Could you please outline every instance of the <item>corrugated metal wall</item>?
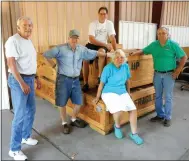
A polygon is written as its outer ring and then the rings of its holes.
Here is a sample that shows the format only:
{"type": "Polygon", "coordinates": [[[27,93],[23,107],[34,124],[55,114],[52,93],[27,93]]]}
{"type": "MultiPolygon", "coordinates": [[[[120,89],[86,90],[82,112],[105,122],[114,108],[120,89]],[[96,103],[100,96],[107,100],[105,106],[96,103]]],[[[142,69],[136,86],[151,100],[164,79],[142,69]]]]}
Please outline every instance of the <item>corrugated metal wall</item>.
{"type": "Polygon", "coordinates": [[[40,53],[48,49],[52,45],[64,43],[67,41],[68,35],[69,30],[75,28],[81,31],[81,36],[80,41],[83,45],[87,42],[88,38],[88,27],[90,22],[98,18],[98,9],[102,6],[106,6],[109,10],[109,19],[114,21],[114,2],[107,2],[104,1],[100,2],[3,2],[3,10],[7,13],[3,14],[3,19],[4,17],[3,24],[4,28],[3,32],[5,32],[5,40],[11,35],[16,33],[16,19],[22,15],[25,15],[31,18],[34,24],[34,28],[32,36],[32,40],[36,48],[40,53]],[[7,32],[7,27],[11,28],[7,32]],[[12,33],[10,33],[12,24],[12,33]]]}
{"type": "Polygon", "coordinates": [[[183,26],[189,26],[189,2],[177,2],[171,1],[173,2],[169,1],[171,2],[163,2],[162,11],[161,21],[161,25],[166,25],[183,26]]]}
{"type": "MultiPolygon", "coordinates": [[[[42,52],[50,47],[49,46],[66,42],[68,35],[68,31],[71,29],[76,28],[81,31],[81,38],[80,40],[82,44],[86,43],[88,39],[88,27],[90,22],[98,18],[98,14],[97,14],[99,7],[103,6],[107,6],[109,10],[109,19],[114,21],[115,2],[2,2],[2,21],[3,41],[5,42],[9,36],[13,35],[16,31],[16,21],[20,16],[25,15],[31,17],[33,21],[34,25],[32,40],[38,52],[42,52]]],[[[152,23],[152,10],[153,2],[130,2],[120,2],[119,10],[120,20],[128,21],[143,22],[152,23]]],[[[161,24],[164,25],[189,26],[189,2],[163,2],[161,24]]]]}
{"type": "Polygon", "coordinates": [[[8,38],[8,37],[12,35],[12,28],[10,16],[10,9],[9,2],[1,2],[2,8],[2,26],[1,24],[2,30],[2,38],[3,44],[8,38]]]}
{"type": "Polygon", "coordinates": [[[128,21],[143,22],[151,22],[152,20],[152,6],[153,2],[133,2],[129,1],[131,2],[120,2],[120,14],[119,12],[120,16],[120,20],[128,21]]]}

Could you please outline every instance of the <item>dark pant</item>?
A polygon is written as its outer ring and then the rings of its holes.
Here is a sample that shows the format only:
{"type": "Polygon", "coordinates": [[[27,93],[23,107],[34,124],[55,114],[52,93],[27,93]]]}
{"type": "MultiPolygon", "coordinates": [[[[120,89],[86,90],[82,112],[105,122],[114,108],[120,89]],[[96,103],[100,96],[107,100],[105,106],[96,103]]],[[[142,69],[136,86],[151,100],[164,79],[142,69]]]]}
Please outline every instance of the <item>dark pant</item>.
{"type": "MultiPolygon", "coordinates": [[[[95,50],[97,51],[101,48],[103,48],[107,54],[108,50],[106,47],[102,46],[97,46],[90,43],[87,43],[86,46],[88,49],[95,50]]],[[[94,60],[90,60],[89,63],[92,64],[94,60]]],[[[98,58],[98,57],[97,56],[97,58],[98,58]]]]}

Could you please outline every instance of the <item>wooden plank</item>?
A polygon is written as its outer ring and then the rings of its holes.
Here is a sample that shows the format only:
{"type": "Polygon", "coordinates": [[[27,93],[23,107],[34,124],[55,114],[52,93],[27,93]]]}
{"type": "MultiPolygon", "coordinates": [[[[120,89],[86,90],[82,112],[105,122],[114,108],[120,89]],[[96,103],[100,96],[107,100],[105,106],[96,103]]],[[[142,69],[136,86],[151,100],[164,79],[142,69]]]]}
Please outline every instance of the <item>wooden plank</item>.
{"type": "Polygon", "coordinates": [[[140,2],[141,11],[140,12],[140,22],[145,22],[145,3],[147,2],[140,2]]]}
{"type": "Polygon", "coordinates": [[[141,12],[142,14],[141,9],[142,9],[141,6],[141,2],[136,2],[136,17],[135,21],[137,22],[141,22],[141,12]]]}
{"type": "Polygon", "coordinates": [[[136,17],[137,9],[137,2],[132,1],[132,9],[131,14],[132,12],[131,18],[132,16],[131,21],[136,21],[136,17]]]}
{"type": "Polygon", "coordinates": [[[11,21],[12,25],[12,28],[13,34],[17,33],[17,20],[15,14],[16,10],[15,12],[15,3],[13,2],[9,2],[10,4],[11,20],[12,22],[11,21]]]}
{"type": "Polygon", "coordinates": [[[88,41],[88,35],[89,27],[89,23],[93,21],[94,20],[90,19],[90,15],[88,14],[89,12],[89,3],[87,2],[81,2],[81,16],[86,18],[84,19],[86,20],[82,21],[83,26],[82,24],[82,28],[81,30],[82,34],[82,38],[81,42],[84,46],[88,41]]]}
{"type": "MultiPolygon", "coordinates": [[[[132,21],[132,2],[128,1],[127,3],[126,10],[126,20],[128,21],[132,21]]],[[[123,9],[122,12],[124,12],[123,9]]]]}
{"type": "Polygon", "coordinates": [[[48,30],[48,25],[47,8],[47,3],[45,2],[36,2],[37,4],[37,20],[38,34],[39,50],[39,52],[43,52],[47,50],[48,50],[49,46],[49,45],[48,41],[49,43],[48,30]]]}
{"type": "Polygon", "coordinates": [[[153,7],[153,2],[152,1],[148,2],[150,3],[149,16],[149,23],[153,22],[152,21],[152,13],[153,9],[152,5],[153,7]]]}
{"type": "MultiPolygon", "coordinates": [[[[21,2],[24,3],[24,15],[26,15],[31,18],[31,19],[33,23],[33,30],[32,34],[31,39],[34,45],[37,52],[39,51],[39,44],[38,39],[39,39],[38,35],[39,37],[38,32],[38,23],[37,14],[38,16],[37,9],[37,2],[21,2]]],[[[41,30],[40,30],[41,32],[43,31],[41,30]]]]}
{"type": "Polygon", "coordinates": [[[108,19],[112,21],[112,23],[113,21],[115,25],[114,18],[115,14],[114,16],[115,8],[115,2],[113,1],[109,1],[109,14],[108,19]]]}
{"type": "Polygon", "coordinates": [[[46,80],[42,78],[39,78],[39,79],[41,82],[41,89],[36,89],[36,95],[48,101],[53,104],[55,104],[55,91],[54,93],[55,88],[55,84],[46,80]]]}
{"type": "MultiPolygon", "coordinates": [[[[67,42],[68,38],[67,26],[66,13],[67,9],[66,11],[66,2],[57,2],[57,13],[58,11],[57,18],[58,22],[57,23],[57,35],[58,33],[57,40],[57,44],[60,44],[67,42]]],[[[52,44],[55,45],[56,45],[56,44],[52,44]]]]}
{"type": "Polygon", "coordinates": [[[126,9],[127,5],[127,2],[122,1],[120,2],[119,3],[120,12],[119,10],[120,14],[119,18],[120,16],[120,20],[127,21],[127,16],[126,18],[127,14],[127,7],[126,9]]]}
{"type": "Polygon", "coordinates": [[[48,43],[49,45],[53,45],[58,43],[57,38],[58,37],[59,37],[57,30],[58,32],[58,12],[54,12],[56,11],[58,6],[57,7],[57,2],[47,2],[47,17],[48,21],[47,19],[48,33],[48,43]]]}
{"type": "Polygon", "coordinates": [[[150,3],[149,2],[145,2],[145,8],[144,13],[145,11],[145,17],[144,22],[147,22],[148,24],[149,20],[149,7],[150,3]]]}

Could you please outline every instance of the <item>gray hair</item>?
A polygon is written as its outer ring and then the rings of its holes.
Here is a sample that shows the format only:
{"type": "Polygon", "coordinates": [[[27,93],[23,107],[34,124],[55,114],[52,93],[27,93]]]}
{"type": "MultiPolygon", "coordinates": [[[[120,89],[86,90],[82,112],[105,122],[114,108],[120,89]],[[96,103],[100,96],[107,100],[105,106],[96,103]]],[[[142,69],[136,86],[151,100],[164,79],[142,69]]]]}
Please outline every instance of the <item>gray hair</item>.
{"type": "Polygon", "coordinates": [[[171,36],[169,32],[169,28],[162,26],[160,27],[159,27],[157,31],[158,33],[158,30],[163,29],[167,31],[168,38],[171,38],[171,36]]]}
{"type": "Polygon", "coordinates": [[[111,57],[112,58],[112,62],[114,62],[115,59],[118,54],[122,56],[124,59],[124,64],[127,60],[126,55],[123,50],[119,49],[117,49],[113,54],[111,57]]]}
{"type": "Polygon", "coordinates": [[[19,18],[18,18],[17,22],[17,26],[19,26],[21,22],[25,20],[29,21],[33,24],[31,19],[29,17],[23,16],[19,18]]]}

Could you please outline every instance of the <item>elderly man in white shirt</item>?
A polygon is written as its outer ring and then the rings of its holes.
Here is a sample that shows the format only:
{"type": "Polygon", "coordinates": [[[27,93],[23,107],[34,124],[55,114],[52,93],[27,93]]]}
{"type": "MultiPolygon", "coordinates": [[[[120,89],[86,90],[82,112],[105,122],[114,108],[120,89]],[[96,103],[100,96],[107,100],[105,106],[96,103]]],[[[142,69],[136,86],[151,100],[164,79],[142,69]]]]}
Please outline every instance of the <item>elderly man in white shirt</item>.
{"type": "MultiPolygon", "coordinates": [[[[105,7],[100,7],[98,11],[98,20],[96,20],[90,23],[89,28],[89,34],[88,32],[89,37],[89,41],[86,45],[87,48],[93,50],[97,50],[103,52],[107,52],[112,50],[112,46],[115,51],[116,49],[116,42],[115,35],[116,35],[113,22],[107,19],[108,15],[108,9],[105,7]],[[111,42],[111,44],[108,44],[108,38],[111,42]]],[[[93,63],[93,59],[92,61],[84,61],[83,64],[83,72],[84,84],[83,89],[82,87],[83,92],[87,92],[89,88],[88,82],[89,70],[89,64],[91,64],[93,63]]],[[[99,57],[98,64],[99,73],[98,74],[98,85],[100,82],[100,77],[105,64],[105,57],[99,57]]]]}
{"type": "Polygon", "coordinates": [[[39,142],[36,140],[31,138],[32,128],[36,109],[35,98],[35,94],[34,83],[36,77],[37,88],[40,88],[40,82],[36,76],[37,62],[37,56],[36,51],[30,38],[32,33],[33,25],[31,19],[27,17],[20,17],[17,21],[17,33],[9,38],[6,42],[5,45],[7,61],[9,69],[8,85],[9,85],[11,93],[11,97],[14,113],[14,117],[12,122],[11,139],[9,155],[15,159],[13,160],[26,160],[27,156],[22,153],[21,148],[21,143],[31,145],[35,145],[39,142]]]}

